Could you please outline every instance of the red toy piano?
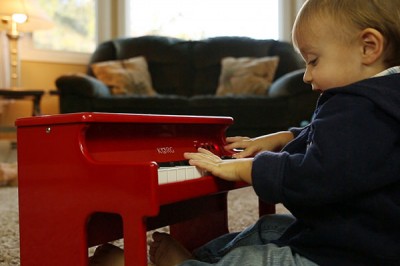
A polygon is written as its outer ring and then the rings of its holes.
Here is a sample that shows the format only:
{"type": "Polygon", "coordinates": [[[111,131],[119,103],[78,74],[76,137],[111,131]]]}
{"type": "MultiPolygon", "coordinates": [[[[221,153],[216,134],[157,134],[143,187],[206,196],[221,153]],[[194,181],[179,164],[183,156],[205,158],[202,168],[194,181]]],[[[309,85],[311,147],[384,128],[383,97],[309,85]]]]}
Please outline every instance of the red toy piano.
{"type": "Polygon", "coordinates": [[[146,231],[169,225],[171,234],[183,243],[187,248],[192,249],[227,231],[227,207],[226,196],[228,191],[245,186],[245,184],[222,181],[187,164],[183,157],[185,151],[195,151],[199,147],[204,147],[221,156],[229,155],[223,148],[226,130],[233,122],[232,118],[222,117],[89,113],[76,113],[17,119],[20,230],[21,266],[88,265],[88,247],[124,238],[125,265],[147,265],[146,231]]]}

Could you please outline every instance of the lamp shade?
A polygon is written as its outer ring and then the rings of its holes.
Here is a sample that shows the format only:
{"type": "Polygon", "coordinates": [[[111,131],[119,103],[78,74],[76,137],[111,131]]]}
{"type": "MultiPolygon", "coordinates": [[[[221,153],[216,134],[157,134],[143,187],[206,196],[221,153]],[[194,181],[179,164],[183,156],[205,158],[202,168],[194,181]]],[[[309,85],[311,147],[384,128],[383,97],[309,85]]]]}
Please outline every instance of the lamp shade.
{"type": "Polygon", "coordinates": [[[1,21],[0,26],[0,30],[8,30],[10,27],[10,21],[14,14],[25,14],[27,17],[26,21],[22,23],[17,23],[17,30],[21,32],[32,32],[37,30],[50,29],[53,25],[50,19],[44,11],[40,8],[35,0],[0,0],[0,17],[1,21]]]}

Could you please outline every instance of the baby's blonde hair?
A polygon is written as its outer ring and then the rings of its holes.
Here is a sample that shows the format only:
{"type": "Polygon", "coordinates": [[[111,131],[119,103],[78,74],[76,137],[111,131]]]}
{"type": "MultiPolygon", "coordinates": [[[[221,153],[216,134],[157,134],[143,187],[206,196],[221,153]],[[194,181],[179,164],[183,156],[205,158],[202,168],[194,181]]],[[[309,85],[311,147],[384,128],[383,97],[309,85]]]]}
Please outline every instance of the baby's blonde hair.
{"type": "Polygon", "coordinates": [[[294,24],[292,37],[294,45],[297,46],[297,38],[301,38],[301,32],[312,30],[312,23],[326,23],[327,19],[332,22],[327,24],[332,27],[332,34],[336,34],[337,37],[346,40],[350,40],[354,37],[354,29],[361,30],[368,28],[372,28],[377,30],[384,36],[384,54],[383,52],[384,61],[388,67],[400,65],[400,4],[398,0],[307,0],[300,11],[294,24]]]}

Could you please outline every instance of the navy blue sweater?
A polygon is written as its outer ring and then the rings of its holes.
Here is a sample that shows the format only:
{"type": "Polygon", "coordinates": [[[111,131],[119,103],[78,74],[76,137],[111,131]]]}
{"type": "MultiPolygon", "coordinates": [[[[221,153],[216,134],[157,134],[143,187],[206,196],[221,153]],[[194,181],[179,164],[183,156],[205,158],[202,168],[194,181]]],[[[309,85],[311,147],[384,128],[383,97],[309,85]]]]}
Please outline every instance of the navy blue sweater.
{"type": "Polygon", "coordinates": [[[295,137],[280,153],[266,152],[258,154],[254,159],[252,173],[253,186],[259,197],[266,202],[275,203],[282,203],[290,210],[297,220],[277,242],[278,245],[289,245],[296,252],[321,265],[400,265],[400,73],[386,76],[371,78],[344,87],[331,89],[323,93],[319,99],[313,119],[309,126],[302,129],[292,129],[295,137]]]}

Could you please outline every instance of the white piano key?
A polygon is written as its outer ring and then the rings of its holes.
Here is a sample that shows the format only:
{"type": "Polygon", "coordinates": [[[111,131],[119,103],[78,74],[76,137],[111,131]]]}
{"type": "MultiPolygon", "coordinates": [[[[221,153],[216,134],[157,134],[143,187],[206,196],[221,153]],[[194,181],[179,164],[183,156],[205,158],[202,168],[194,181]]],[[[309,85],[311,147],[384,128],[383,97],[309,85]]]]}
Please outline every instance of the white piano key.
{"type": "Polygon", "coordinates": [[[192,179],[194,179],[199,178],[203,176],[203,174],[202,170],[198,169],[200,168],[194,167],[193,168],[193,174],[192,179]]]}
{"type": "Polygon", "coordinates": [[[176,167],[160,167],[158,170],[158,180],[159,184],[163,184],[177,182],[181,182],[187,180],[196,179],[206,175],[204,174],[206,173],[194,166],[178,166],[176,167]]]}
{"type": "Polygon", "coordinates": [[[194,167],[188,166],[187,168],[186,166],[185,172],[186,174],[185,179],[188,180],[193,179],[194,177],[194,167]]]}
{"type": "Polygon", "coordinates": [[[177,167],[176,172],[177,170],[177,182],[185,181],[186,179],[186,168],[188,167],[177,167]]]}
{"type": "Polygon", "coordinates": [[[168,168],[165,168],[163,167],[158,169],[158,183],[160,184],[164,184],[168,183],[168,168]]]}
{"type": "Polygon", "coordinates": [[[168,175],[168,183],[178,182],[177,181],[177,172],[176,167],[172,167],[167,171],[168,175]]]}

